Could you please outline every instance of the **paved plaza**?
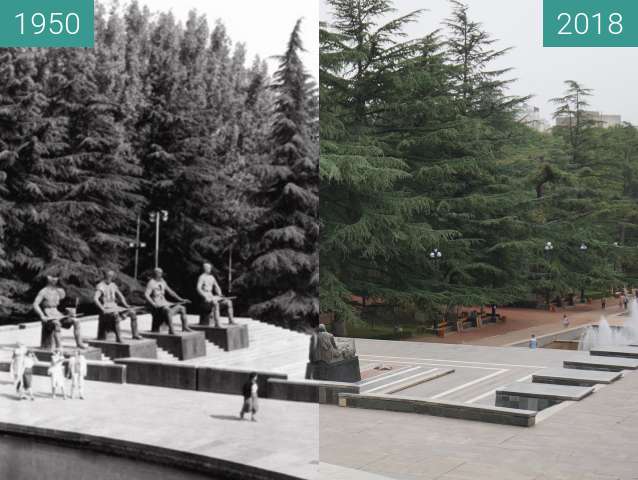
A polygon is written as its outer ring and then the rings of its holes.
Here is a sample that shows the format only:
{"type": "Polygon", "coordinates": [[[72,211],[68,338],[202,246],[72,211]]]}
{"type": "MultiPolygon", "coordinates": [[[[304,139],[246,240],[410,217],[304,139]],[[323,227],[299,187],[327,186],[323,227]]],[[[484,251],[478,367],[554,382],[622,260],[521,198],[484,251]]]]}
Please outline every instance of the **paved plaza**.
{"type": "MultiPolygon", "coordinates": [[[[557,480],[595,479],[638,480],[638,413],[634,400],[638,391],[638,373],[625,371],[616,382],[596,386],[593,393],[579,401],[567,401],[538,413],[535,426],[526,428],[408,413],[262,399],[257,423],[237,421],[241,396],[127,384],[87,382],[87,400],[50,400],[48,378],[35,377],[36,401],[16,401],[8,373],[0,373],[0,422],[99,436],[157,446],[240,463],[309,480],[414,480],[481,480],[486,479],[557,480]]],[[[589,352],[562,350],[416,342],[397,342],[356,339],[363,380],[359,384],[361,394],[381,394],[488,407],[495,406],[496,391],[507,386],[530,383],[533,375],[557,375],[565,361],[578,362],[590,360],[589,352]]],[[[224,352],[207,343],[207,357],[180,362],[164,352],[160,355],[163,361],[186,364],[217,365],[282,371],[301,379],[307,358],[308,337],[243,319],[253,331],[250,350],[224,352]]],[[[6,362],[17,340],[31,346],[38,345],[40,330],[35,324],[22,329],[0,328],[0,361],[6,362]]],[[[82,326],[88,338],[97,325],[94,320],[86,320],[82,326]]],[[[72,347],[72,333],[64,330],[62,343],[72,347]]],[[[150,320],[142,315],[142,330],[150,328],[150,320]]]]}
{"type": "MultiPolygon", "coordinates": [[[[638,390],[638,373],[626,371],[622,379],[612,384],[597,388],[596,392],[579,402],[565,402],[553,408],[552,415],[543,416],[541,411],[535,427],[525,428],[405,413],[320,406],[320,455],[321,461],[369,473],[398,479],[447,480],[579,480],[629,480],[638,479],[638,411],[635,400],[638,390]]],[[[441,345],[357,340],[358,349],[366,363],[375,362],[438,365],[454,365],[457,372],[414,388],[410,395],[464,402],[493,403],[495,388],[517,381],[527,381],[532,373],[559,366],[564,359],[585,357],[588,353],[539,349],[535,350],[457,345],[441,345]]]]}

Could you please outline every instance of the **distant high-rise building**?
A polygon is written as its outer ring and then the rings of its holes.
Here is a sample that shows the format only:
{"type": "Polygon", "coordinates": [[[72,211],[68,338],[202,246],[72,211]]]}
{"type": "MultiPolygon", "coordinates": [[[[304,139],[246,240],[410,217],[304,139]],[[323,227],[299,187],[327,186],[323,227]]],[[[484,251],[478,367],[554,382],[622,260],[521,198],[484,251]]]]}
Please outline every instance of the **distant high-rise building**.
{"type": "MultiPolygon", "coordinates": [[[[620,125],[622,124],[622,119],[621,115],[611,114],[606,114],[596,111],[583,111],[582,116],[583,120],[595,122],[598,127],[607,128],[620,125]]],[[[570,125],[575,123],[574,114],[565,114],[556,118],[556,127],[569,127],[570,125]]]]}
{"type": "Polygon", "coordinates": [[[548,130],[550,126],[549,122],[541,116],[539,107],[525,106],[525,108],[520,112],[519,117],[519,121],[540,132],[544,132],[548,130]]]}

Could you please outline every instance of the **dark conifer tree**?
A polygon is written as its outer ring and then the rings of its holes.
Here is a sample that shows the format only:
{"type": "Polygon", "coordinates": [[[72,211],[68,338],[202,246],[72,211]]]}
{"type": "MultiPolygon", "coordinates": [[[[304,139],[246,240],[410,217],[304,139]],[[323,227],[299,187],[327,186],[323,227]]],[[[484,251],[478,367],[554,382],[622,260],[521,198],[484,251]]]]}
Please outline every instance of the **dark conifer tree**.
{"type": "Polygon", "coordinates": [[[313,93],[314,88],[300,58],[300,53],[303,49],[300,36],[301,21],[298,21],[291,35],[286,53],[280,57],[280,66],[274,77],[275,108],[270,135],[271,151],[269,162],[260,166],[261,186],[257,204],[265,210],[255,234],[261,240],[246,280],[257,300],[249,311],[258,318],[296,328],[301,328],[316,324],[318,317],[318,268],[317,245],[319,231],[318,222],[318,150],[311,138],[311,126],[314,120],[310,115],[308,99],[313,93]]]}

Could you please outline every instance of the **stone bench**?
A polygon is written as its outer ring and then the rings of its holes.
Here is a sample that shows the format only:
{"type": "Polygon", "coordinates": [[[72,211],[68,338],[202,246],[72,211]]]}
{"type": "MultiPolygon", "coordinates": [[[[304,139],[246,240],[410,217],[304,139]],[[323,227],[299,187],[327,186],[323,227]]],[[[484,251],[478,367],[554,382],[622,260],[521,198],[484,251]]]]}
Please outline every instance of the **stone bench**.
{"type": "Polygon", "coordinates": [[[537,411],[485,406],[455,402],[451,402],[393,395],[357,394],[341,393],[339,397],[339,405],[343,407],[359,408],[418,414],[460,419],[507,425],[529,427],[534,426],[537,413],[537,411]]]}
{"type": "Polygon", "coordinates": [[[127,370],[127,383],[192,390],[197,390],[197,369],[195,366],[163,362],[158,360],[131,358],[121,358],[114,361],[118,364],[125,365],[127,370]]]}
{"type": "Polygon", "coordinates": [[[539,411],[550,407],[565,401],[579,401],[594,392],[594,387],[571,386],[539,383],[527,383],[517,382],[506,387],[500,388],[496,390],[496,406],[499,407],[539,411]]]}
{"type": "Polygon", "coordinates": [[[360,391],[360,387],[349,383],[306,380],[289,380],[273,378],[268,380],[268,398],[283,400],[338,405],[339,393],[353,393],[358,394],[360,391]]]}
{"type": "Polygon", "coordinates": [[[582,386],[593,386],[599,384],[609,384],[622,377],[622,372],[613,372],[589,370],[584,370],[559,368],[553,369],[546,369],[532,375],[532,380],[534,383],[555,384],[559,385],[582,386]]]}
{"type": "Polygon", "coordinates": [[[632,346],[616,346],[614,347],[601,347],[595,348],[590,351],[590,354],[594,356],[617,357],[629,358],[638,359],[638,347],[632,346]]]}
{"type": "MultiPolygon", "coordinates": [[[[243,386],[249,379],[251,370],[234,369],[213,367],[197,367],[197,389],[201,391],[226,394],[241,395],[243,392],[243,386]]],[[[281,373],[256,371],[258,378],[258,391],[260,397],[267,397],[269,392],[268,385],[269,380],[273,379],[286,380],[288,375],[281,373]]]]}
{"type": "Polygon", "coordinates": [[[591,357],[585,360],[572,360],[564,361],[563,365],[566,368],[589,370],[611,371],[634,370],[638,369],[638,360],[618,357],[590,356],[591,357]]]}

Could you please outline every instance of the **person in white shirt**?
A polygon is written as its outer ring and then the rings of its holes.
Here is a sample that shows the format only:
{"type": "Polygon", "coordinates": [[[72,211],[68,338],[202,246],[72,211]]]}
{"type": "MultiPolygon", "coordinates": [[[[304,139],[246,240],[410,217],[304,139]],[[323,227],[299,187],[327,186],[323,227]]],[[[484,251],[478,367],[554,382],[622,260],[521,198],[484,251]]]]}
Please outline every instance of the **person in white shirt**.
{"type": "Polygon", "coordinates": [[[188,321],[186,309],[183,304],[188,302],[169,287],[167,283],[163,278],[163,270],[157,267],[154,271],[154,276],[148,282],[145,293],[145,298],[152,308],[154,318],[152,331],[158,332],[162,323],[167,323],[170,334],[175,334],[172,324],[172,317],[177,314],[180,316],[182,324],[182,331],[187,332],[193,331],[188,325],[188,321]],[[166,298],[166,293],[175,298],[180,304],[171,304],[166,298]],[[158,321],[154,321],[157,317],[158,321]]]}
{"type": "Polygon", "coordinates": [[[219,327],[221,314],[219,305],[224,304],[227,308],[229,324],[235,324],[232,300],[230,298],[224,297],[220,286],[216,279],[212,274],[212,265],[208,262],[203,264],[203,273],[199,276],[197,284],[197,291],[203,301],[202,314],[205,324],[210,325],[210,321],[211,315],[214,322],[214,326],[219,327]]]}
{"type": "MultiPolygon", "coordinates": [[[[115,333],[117,343],[122,343],[120,324],[126,314],[130,318],[131,326],[132,338],[138,340],[143,339],[139,334],[136,314],[127,303],[126,299],[115,282],[115,273],[112,269],[104,272],[104,279],[97,285],[94,297],[94,302],[100,311],[100,322],[104,322],[108,324],[115,333]],[[123,310],[118,304],[118,300],[124,308],[123,310]]],[[[98,336],[98,340],[102,340],[106,339],[98,336]]],[[[105,332],[100,332],[103,337],[105,332]]]]}
{"type": "Polygon", "coordinates": [[[535,335],[536,334],[532,334],[529,343],[529,348],[532,349],[536,349],[537,347],[537,339],[535,335]]]}
{"type": "Polygon", "coordinates": [[[27,354],[27,348],[19,341],[17,345],[13,351],[10,366],[10,374],[15,386],[19,399],[26,399],[24,384],[24,378],[25,362],[27,354]]]}
{"type": "Polygon", "coordinates": [[[79,350],[76,350],[75,355],[69,359],[69,375],[72,381],[71,388],[71,399],[74,399],[76,390],[80,399],[84,399],[84,380],[87,374],[87,363],[86,359],[79,350]]]}
{"type": "Polygon", "coordinates": [[[51,379],[52,398],[55,399],[59,388],[62,392],[63,397],[66,401],[67,395],[65,386],[64,363],[64,357],[61,351],[57,349],[54,353],[51,360],[51,365],[48,370],[48,373],[51,379]]]}

